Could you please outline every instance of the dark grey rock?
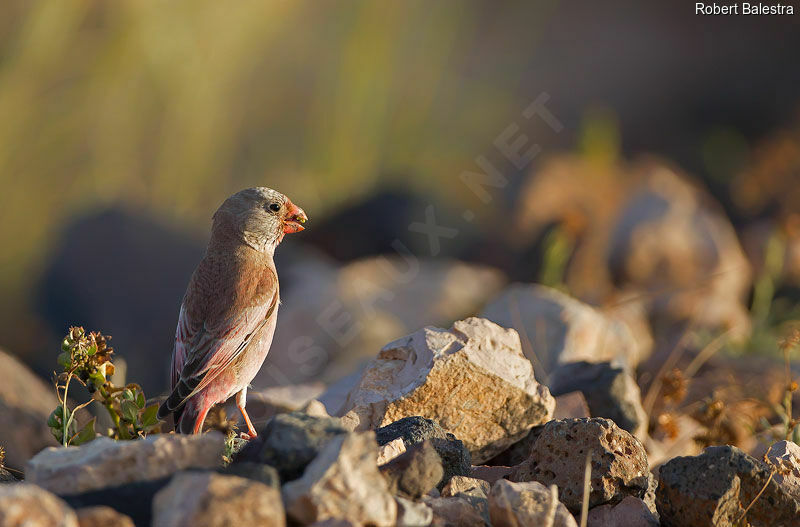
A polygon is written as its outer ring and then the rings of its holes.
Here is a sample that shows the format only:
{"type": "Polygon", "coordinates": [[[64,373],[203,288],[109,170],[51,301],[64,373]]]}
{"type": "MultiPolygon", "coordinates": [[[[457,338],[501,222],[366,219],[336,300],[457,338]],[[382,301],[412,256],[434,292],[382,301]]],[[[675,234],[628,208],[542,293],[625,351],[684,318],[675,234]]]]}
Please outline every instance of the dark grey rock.
{"type": "Polygon", "coordinates": [[[243,462],[267,464],[276,469],[282,483],[288,482],[301,477],[306,467],[330,440],[339,435],[348,433],[338,418],[314,417],[301,412],[293,412],[277,415],[270,419],[258,436],[234,456],[232,466],[243,462]]]}
{"type": "Polygon", "coordinates": [[[446,431],[436,421],[419,416],[409,416],[379,428],[375,431],[377,440],[380,446],[388,443],[397,438],[402,438],[407,449],[416,444],[425,440],[429,440],[441,459],[444,472],[442,479],[438,486],[439,490],[454,476],[471,476],[471,456],[469,450],[452,434],[446,431]]]}
{"type": "Polygon", "coordinates": [[[656,492],[656,502],[662,526],[671,527],[691,525],[697,527],[738,525],[737,521],[743,510],[753,503],[746,517],[747,523],[753,527],[791,527],[800,526],[800,503],[792,497],[775,481],[769,479],[769,471],[762,463],[733,446],[717,446],[707,448],[698,456],[673,458],[659,469],[659,483],[656,492]],[[763,493],[753,501],[763,488],[763,493]]]}
{"type": "Polygon", "coordinates": [[[59,496],[74,509],[96,506],[107,506],[131,518],[137,527],[150,527],[152,519],[152,503],[155,495],[170,482],[171,476],[156,480],[136,482],[75,495],[59,496]]]}
{"type": "Polygon", "coordinates": [[[399,496],[412,499],[418,499],[437,486],[444,474],[440,457],[430,442],[426,440],[410,447],[407,451],[391,461],[378,468],[389,483],[390,491],[399,496]]]}
{"type": "Polygon", "coordinates": [[[582,392],[587,402],[592,417],[600,417],[613,420],[620,428],[638,436],[640,431],[645,427],[647,417],[641,405],[641,395],[633,377],[624,367],[614,365],[609,362],[592,363],[586,362],[574,362],[559,366],[551,375],[549,386],[552,395],[557,396],[576,391],[582,392]]]}
{"type": "Polygon", "coordinates": [[[485,465],[494,466],[507,466],[509,467],[518,465],[530,457],[531,450],[543,429],[544,425],[531,428],[527,435],[517,442],[512,445],[507,449],[485,463],[485,465]]]}
{"type": "Polygon", "coordinates": [[[263,483],[268,486],[280,489],[280,479],[277,470],[273,467],[262,463],[248,462],[240,462],[219,468],[217,472],[227,475],[233,475],[249,479],[263,483]]]}

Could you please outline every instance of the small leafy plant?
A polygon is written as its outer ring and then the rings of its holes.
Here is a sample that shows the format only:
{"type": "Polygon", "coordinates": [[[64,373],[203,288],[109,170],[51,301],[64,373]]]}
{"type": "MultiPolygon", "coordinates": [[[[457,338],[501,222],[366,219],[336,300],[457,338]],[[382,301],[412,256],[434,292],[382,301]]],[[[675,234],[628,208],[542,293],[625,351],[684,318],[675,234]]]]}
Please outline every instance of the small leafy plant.
{"type": "Polygon", "coordinates": [[[248,441],[240,437],[235,419],[229,419],[224,408],[218,405],[212,409],[208,416],[207,422],[207,429],[219,431],[225,436],[223,455],[223,464],[227,466],[230,464],[235,453],[239,451],[248,441]]]}
{"type": "Polygon", "coordinates": [[[133,382],[121,388],[109,381],[115,370],[112,362],[113,348],[107,345],[111,337],[95,332],[86,333],[83,327],[71,327],[62,342],[58,363],[62,369],[61,373],[54,375],[54,382],[59,404],[49,417],[47,423],[56,439],[64,446],[79,445],[90,441],[98,437],[95,430],[96,418],[92,418],[80,428],[75,418],[76,412],[94,402],[102,405],[109,414],[113,425],[106,436],[120,440],[134,439],[159,432],[161,423],[156,416],[158,404],[149,405],[140,386],[133,382]],[[68,402],[70,387],[73,381],[85,386],[92,398],[70,410],[68,402]]]}

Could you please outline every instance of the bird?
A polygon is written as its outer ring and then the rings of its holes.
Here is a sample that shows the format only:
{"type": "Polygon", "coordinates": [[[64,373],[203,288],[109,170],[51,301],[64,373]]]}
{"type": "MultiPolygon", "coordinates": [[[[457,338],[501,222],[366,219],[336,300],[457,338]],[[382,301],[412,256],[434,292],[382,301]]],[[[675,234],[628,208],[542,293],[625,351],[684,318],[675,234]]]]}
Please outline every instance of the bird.
{"type": "Polygon", "coordinates": [[[272,342],[280,302],[278,277],[273,258],[276,248],[287,234],[302,231],[308,218],[305,212],[280,192],[266,187],[254,187],[242,190],[227,198],[213,215],[210,239],[204,255],[191,277],[180,308],[171,365],[171,393],[160,406],[157,414],[160,420],[173,413],[176,433],[200,433],[209,410],[215,405],[236,396],[236,403],[247,427],[247,433],[241,433],[244,439],[256,438],[257,433],[245,408],[248,387],[265,360],[272,342]]]}

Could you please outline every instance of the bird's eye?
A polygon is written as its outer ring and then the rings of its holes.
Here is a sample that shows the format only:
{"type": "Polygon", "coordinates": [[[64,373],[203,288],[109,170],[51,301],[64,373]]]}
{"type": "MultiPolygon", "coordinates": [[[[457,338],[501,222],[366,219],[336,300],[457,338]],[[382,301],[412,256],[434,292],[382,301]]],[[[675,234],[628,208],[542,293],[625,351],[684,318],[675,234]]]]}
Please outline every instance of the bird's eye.
{"type": "Polygon", "coordinates": [[[275,212],[279,211],[280,209],[280,205],[277,203],[271,203],[268,208],[272,211],[275,212]]]}

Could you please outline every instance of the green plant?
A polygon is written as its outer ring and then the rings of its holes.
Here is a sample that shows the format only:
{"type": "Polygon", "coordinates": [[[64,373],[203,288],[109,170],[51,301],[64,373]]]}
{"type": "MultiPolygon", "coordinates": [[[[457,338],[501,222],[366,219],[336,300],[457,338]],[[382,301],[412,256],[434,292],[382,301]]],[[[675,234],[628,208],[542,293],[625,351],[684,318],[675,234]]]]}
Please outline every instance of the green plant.
{"type": "Polygon", "coordinates": [[[561,227],[557,227],[546,235],[544,242],[543,260],[539,280],[541,284],[566,292],[569,292],[566,283],[566,273],[570,258],[574,250],[574,242],[568,233],[567,230],[561,227]]]}
{"type": "Polygon", "coordinates": [[[228,419],[224,407],[217,405],[209,414],[206,423],[206,429],[220,431],[225,437],[223,456],[223,464],[227,466],[232,460],[233,455],[249,442],[240,437],[235,419],[228,419]]]}
{"type": "Polygon", "coordinates": [[[107,344],[110,337],[96,332],[86,333],[83,327],[71,327],[62,344],[58,362],[63,371],[55,376],[55,387],[59,404],[49,417],[47,423],[56,439],[64,446],[79,445],[95,439],[97,435],[94,417],[79,428],[75,416],[76,412],[94,402],[102,405],[108,413],[113,425],[106,435],[111,438],[124,440],[133,439],[160,431],[160,423],[156,416],[158,404],[148,405],[140,385],[130,383],[123,387],[117,387],[109,380],[114,371],[112,360],[113,349],[107,344]],[[91,399],[70,410],[68,396],[72,381],[82,384],[92,395],[91,399]]]}

